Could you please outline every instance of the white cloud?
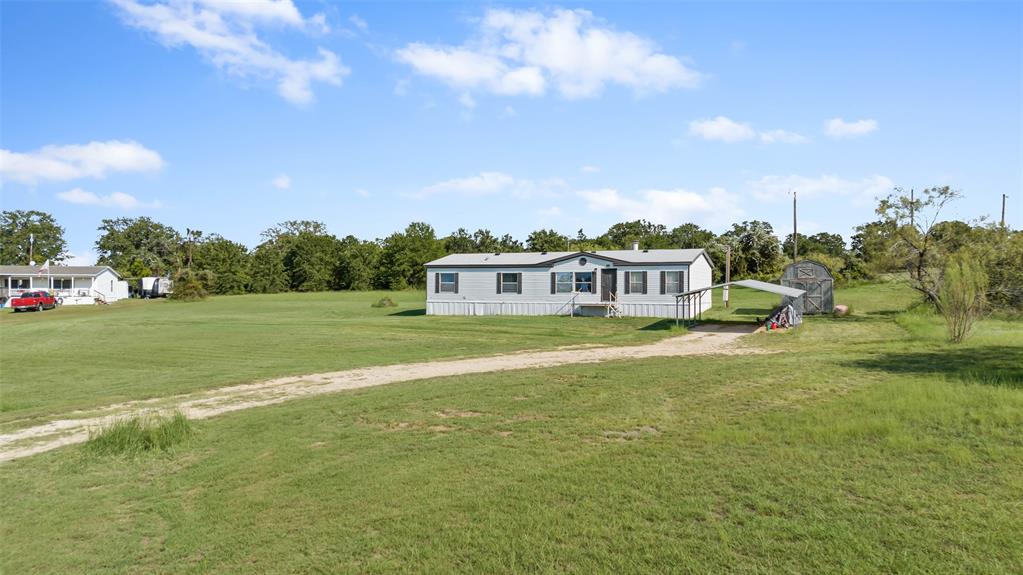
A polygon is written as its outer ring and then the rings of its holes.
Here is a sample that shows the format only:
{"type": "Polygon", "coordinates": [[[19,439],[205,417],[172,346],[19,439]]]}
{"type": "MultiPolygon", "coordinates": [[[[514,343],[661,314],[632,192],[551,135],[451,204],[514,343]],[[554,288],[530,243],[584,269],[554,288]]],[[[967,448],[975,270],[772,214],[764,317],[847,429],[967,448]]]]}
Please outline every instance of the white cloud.
{"type": "Polygon", "coordinates": [[[289,176],[285,174],[281,174],[273,179],[271,182],[273,186],[279,189],[284,190],[290,189],[291,185],[291,180],[289,176]]]}
{"type": "Polygon", "coordinates": [[[739,122],[724,116],[718,116],[711,119],[696,120],[689,123],[689,133],[706,140],[732,143],[757,139],[766,144],[780,143],[793,144],[807,143],[809,139],[797,133],[779,129],[758,132],[748,123],[739,122]]]}
{"type": "Polygon", "coordinates": [[[790,191],[794,191],[802,198],[824,197],[832,199],[849,198],[859,203],[868,203],[876,197],[889,193],[895,185],[894,181],[885,176],[875,175],[856,180],[848,180],[832,175],[822,175],[814,178],[794,174],[790,175],[768,175],[746,183],[755,198],[769,203],[790,198],[790,191]]]}
{"type": "Polygon", "coordinates": [[[744,213],[740,206],[739,198],[722,188],[716,187],[702,194],[681,189],[665,190],[650,189],[627,195],[611,188],[579,191],[577,195],[584,200],[591,211],[612,213],[620,221],[642,219],[665,225],[677,225],[684,222],[691,222],[707,226],[723,226],[740,219],[744,213]]]}
{"type": "Polygon", "coordinates": [[[580,168],[581,173],[591,174],[595,174],[600,172],[600,168],[598,166],[590,165],[585,165],[580,168]]]}
{"type": "Polygon", "coordinates": [[[361,189],[355,189],[355,194],[363,198],[368,198],[372,195],[371,194],[368,190],[359,188],[361,189]]]}
{"type": "Polygon", "coordinates": [[[111,172],[139,172],[160,170],[165,164],[158,153],[132,141],[111,140],[104,142],[95,141],[82,145],[50,145],[31,152],[21,153],[0,149],[0,179],[32,184],[41,180],[64,181],[82,178],[102,178],[111,172]]]}
{"type": "Polygon", "coordinates": [[[855,121],[847,122],[841,118],[834,118],[827,121],[825,125],[825,133],[832,138],[845,138],[861,136],[868,134],[877,130],[879,126],[877,121],[872,119],[864,119],[855,121]]]}
{"type": "Polygon", "coordinates": [[[551,206],[551,207],[540,209],[538,212],[540,216],[545,217],[557,217],[561,215],[562,211],[560,207],[556,206],[551,206]]]}
{"type": "Polygon", "coordinates": [[[777,129],[758,133],[761,142],[770,144],[771,143],[800,144],[809,142],[808,138],[800,134],[781,129],[777,129]]]}
{"type": "Polygon", "coordinates": [[[690,134],[709,140],[728,142],[730,143],[754,139],[756,135],[755,131],[749,124],[740,123],[723,116],[718,116],[712,119],[698,120],[690,122],[689,127],[690,134]]]}
{"type": "Polygon", "coordinates": [[[103,196],[77,188],[57,194],[58,199],[69,203],[81,205],[89,205],[105,207],[114,207],[127,210],[147,208],[156,208],[163,207],[159,201],[147,202],[140,202],[137,198],[130,194],[118,192],[103,196]]]}
{"type": "MultiPolygon", "coordinates": [[[[312,82],[339,85],[350,72],[333,52],[320,47],[317,60],[300,60],[287,58],[258,37],[254,31],[255,24],[270,22],[294,25],[301,16],[290,0],[236,2],[232,0],[183,0],[142,4],[137,0],[110,0],[119,8],[127,23],[153,33],[159,41],[170,47],[192,46],[215,66],[240,77],[258,76],[276,80],[279,95],[294,104],[307,104],[313,100],[312,82]]],[[[320,15],[300,23],[322,29],[326,27],[325,19],[320,15]]]]}
{"type": "Polygon", "coordinates": [[[511,118],[517,116],[516,110],[511,106],[505,106],[500,115],[501,118],[511,118]]]}
{"type": "Polygon", "coordinates": [[[368,23],[362,18],[356,14],[352,14],[348,19],[352,24],[362,31],[368,31],[368,23]]]}
{"type": "Polygon", "coordinates": [[[523,199],[541,195],[551,195],[567,187],[565,182],[556,178],[537,181],[517,178],[502,172],[487,171],[473,176],[452,179],[440,182],[424,187],[418,192],[410,195],[417,198],[424,198],[444,194],[451,194],[472,197],[495,196],[508,196],[518,199],[523,199]]]}
{"type": "Polygon", "coordinates": [[[472,109],[476,107],[476,102],[472,95],[466,92],[461,95],[459,99],[459,103],[465,108],[472,109]]]}
{"type": "Polygon", "coordinates": [[[485,13],[475,37],[464,45],[458,46],[412,43],[396,52],[397,59],[409,65],[420,74],[436,78],[459,90],[480,90],[502,95],[541,95],[551,87],[564,97],[571,99],[595,97],[609,84],[625,85],[638,93],[695,87],[700,81],[700,74],[689,68],[678,58],[661,53],[651,41],[628,32],[619,32],[605,26],[588,11],[559,9],[549,12],[490,9],[485,13]]]}

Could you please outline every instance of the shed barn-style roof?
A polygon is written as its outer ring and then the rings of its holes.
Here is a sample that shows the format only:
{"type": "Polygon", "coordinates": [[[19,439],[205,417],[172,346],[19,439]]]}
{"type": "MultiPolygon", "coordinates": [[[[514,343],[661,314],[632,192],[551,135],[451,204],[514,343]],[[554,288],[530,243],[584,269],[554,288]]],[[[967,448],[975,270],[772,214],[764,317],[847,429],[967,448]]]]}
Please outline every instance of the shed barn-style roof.
{"type": "Polygon", "coordinates": [[[711,262],[704,249],[652,249],[650,250],[601,250],[589,252],[579,251],[539,252],[481,253],[451,254],[425,264],[428,267],[545,267],[567,259],[578,257],[591,257],[604,259],[620,265],[690,264],[701,256],[711,262]]]}
{"type": "MultiPolygon", "coordinates": [[[[49,275],[54,276],[96,276],[106,270],[111,270],[119,279],[121,276],[117,272],[108,266],[67,266],[51,265],[49,271],[49,275]]],[[[36,266],[16,265],[0,265],[0,275],[5,276],[23,276],[46,275],[46,271],[40,271],[41,264],[36,266]]]]}

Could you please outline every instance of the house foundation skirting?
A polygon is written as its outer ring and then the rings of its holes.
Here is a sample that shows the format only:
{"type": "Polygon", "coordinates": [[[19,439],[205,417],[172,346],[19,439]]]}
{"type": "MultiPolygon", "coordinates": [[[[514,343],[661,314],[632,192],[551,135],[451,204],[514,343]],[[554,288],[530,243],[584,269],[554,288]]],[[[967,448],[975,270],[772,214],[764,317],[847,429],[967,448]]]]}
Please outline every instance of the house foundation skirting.
{"type": "MultiPolygon", "coordinates": [[[[606,306],[594,303],[579,304],[543,302],[496,302],[474,301],[427,301],[427,315],[485,316],[500,315],[540,316],[549,315],[572,315],[595,316],[605,316],[606,306]]],[[[623,316],[628,317],[676,318],[676,307],[673,301],[668,303],[662,302],[618,302],[617,306],[623,316]]],[[[706,298],[703,307],[704,311],[710,308],[710,298],[706,298]]],[[[694,307],[691,311],[694,315],[698,312],[694,307]]]]}

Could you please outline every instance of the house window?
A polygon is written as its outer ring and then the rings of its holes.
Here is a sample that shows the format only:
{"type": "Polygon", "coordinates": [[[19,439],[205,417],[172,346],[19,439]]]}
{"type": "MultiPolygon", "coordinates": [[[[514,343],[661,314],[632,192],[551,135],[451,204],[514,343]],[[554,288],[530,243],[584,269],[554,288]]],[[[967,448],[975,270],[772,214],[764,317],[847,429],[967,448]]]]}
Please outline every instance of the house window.
{"type": "Polygon", "coordinates": [[[439,273],[439,292],[457,293],[457,273],[445,272],[447,273],[439,273]]]}
{"type": "Polygon", "coordinates": [[[575,272],[575,290],[581,293],[593,293],[593,272],[575,272]]]}
{"type": "Polygon", "coordinates": [[[72,278],[52,278],[53,289],[59,289],[66,290],[72,288],[72,278]]]}
{"type": "Polygon", "coordinates": [[[683,290],[683,272],[679,271],[668,271],[664,273],[664,293],[671,294],[681,293],[683,290]]]}
{"type": "Polygon", "coordinates": [[[636,294],[640,294],[644,293],[644,272],[639,272],[633,271],[628,273],[629,293],[636,294]]]}
{"type": "Polygon", "coordinates": [[[30,289],[30,279],[24,278],[13,278],[10,280],[11,284],[11,289],[30,289]]]}
{"type": "Polygon", "coordinates": [[[501,273],[501,293],[519,293],[519,278],[520,274],[516,273],[501,273]]]}
{"type": "Polygon", "coordinates": [[[573,272],[556,272],[556,293],[572,293],[574,290],[574,276],[573,272]]]}

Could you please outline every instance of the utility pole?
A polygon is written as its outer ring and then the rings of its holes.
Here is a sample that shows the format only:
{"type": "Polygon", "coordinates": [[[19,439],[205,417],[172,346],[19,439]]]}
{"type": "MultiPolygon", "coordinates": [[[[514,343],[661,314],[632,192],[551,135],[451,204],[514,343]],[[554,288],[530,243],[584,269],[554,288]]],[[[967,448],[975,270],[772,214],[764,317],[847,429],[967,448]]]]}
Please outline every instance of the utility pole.
{"type": "MultiPolygon", "coordinates": [[[[726,273],[725,282],[727,285],[730,281],[730,269],[731,247],[730,245],[726,245],[726,273]]],[[[729,290],[730,286],[726,285],[723,289],[725,309],[729,308],[729,290]]]]}
{"type": "Polygon", "coordinates": [[[1003,193],[1002,195],[1001,218],[1001,226],[1004,230],[1005,226],[1005,210],[1007,195],[1003,193]]]}
{"type": "Polygon", "coordinates": [[[793,233],[792,237],[793,241],[793,264],[798,260],[798,252],[797,213],[797,192],[793,191],[792,193],[793,197],[793,233]]]}

